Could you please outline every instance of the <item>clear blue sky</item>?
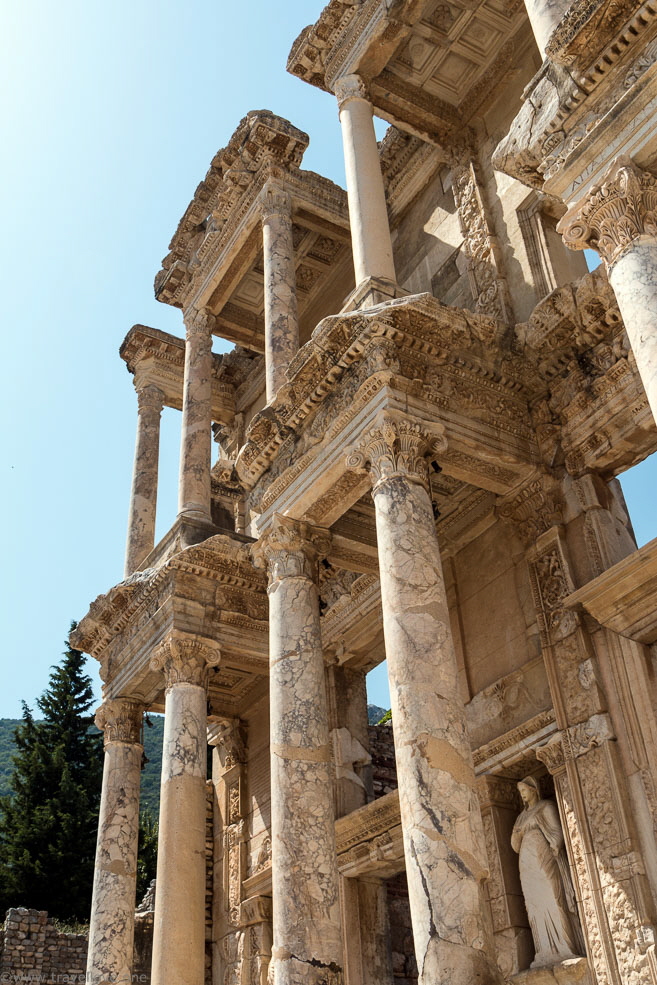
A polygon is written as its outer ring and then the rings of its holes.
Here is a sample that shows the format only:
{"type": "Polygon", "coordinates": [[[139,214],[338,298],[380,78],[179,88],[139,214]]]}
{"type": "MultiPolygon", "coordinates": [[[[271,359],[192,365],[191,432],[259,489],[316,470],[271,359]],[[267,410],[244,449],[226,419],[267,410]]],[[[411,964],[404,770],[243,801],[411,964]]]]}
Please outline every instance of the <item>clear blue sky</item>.
{"type": "MultiPolygon", "coordinates": [[[[0,50],[2,240],[0,274],[4,290],[3,468],[2,659],[0,717],[18,717],[21,697],[31,704],[46,686],[49,667],[59,659],[70,620],[84,615],[91,600],[121,579],[136,417],[134,390],[117,348],[131,325],[139,322],[182,335],[181,313],[154,300],[152,283],[175,227],[217,149],[225,144],[241,117],[250,109],[268,108],[289,119],[312,136],[303,165],[344,184],[339,126],[334,100],[286,74],[285,61],[293,39],[322,10],[324,0],[243,0],[238,5],[205,0],[174,4],[171,0],[117,0],[109,5],[77,0],[25,0],[5,5],[0,50]]],[[[158,535],[168,528],[175,515],[178,414],[164,412],[158,535]]],[[[641,543],[656,534],[652,505],[655,467],[650,478],[627,486],[641,543]]],[[[372,693],[372,701],[388,705],[380,684],[372,693]]]]}

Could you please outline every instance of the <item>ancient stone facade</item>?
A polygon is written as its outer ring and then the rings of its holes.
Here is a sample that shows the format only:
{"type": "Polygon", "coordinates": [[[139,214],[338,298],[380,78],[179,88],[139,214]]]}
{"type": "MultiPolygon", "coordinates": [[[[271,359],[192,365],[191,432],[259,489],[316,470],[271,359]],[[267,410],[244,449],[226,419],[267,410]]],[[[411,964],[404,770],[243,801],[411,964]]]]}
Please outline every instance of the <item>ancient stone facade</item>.
{"type": "Polygon", "coordinates": [[[657,634],[657,541],[637,550],[617,476],[656,450],[657,170],[657,4],[624,0],[331,0],[316,23],[302,31],[289,54],[288,71],[337,100],[346,161],[347,191],[300,166],[309,137],[269,110],[249,113],[213,159],[176,231],[155,282],[157,298],[182,310],[184,339],[136,324],[120,348],[138,392],[137,440],[124,579],[92,603],[73,640],[101,664],[106,763],[88,969],[92,985],[127,976],[132,954],[139,718],[145,709],[166,712],[152,979],[158,985],[393,985],[489,985],[507,980],[528,985],[657,985],[657,734],[654,651],[657,634]],[[159,545],[154,543],[159,423],[163,405],[182,411],[179,516],[159,545]],[[366,719],[365,673],[386,658],[391,691],[393,742],[371,738],[366,719]],[[589,274],[582,248],[598,250],[603,264],[589,274]],[[374,114],[392,124],[380,145],[373,131],[374,114]],[[225,356],[211,353],[213,335],[235,344],[225,356]],[[207,749],[212,751],[208,826],[207,749]]]}

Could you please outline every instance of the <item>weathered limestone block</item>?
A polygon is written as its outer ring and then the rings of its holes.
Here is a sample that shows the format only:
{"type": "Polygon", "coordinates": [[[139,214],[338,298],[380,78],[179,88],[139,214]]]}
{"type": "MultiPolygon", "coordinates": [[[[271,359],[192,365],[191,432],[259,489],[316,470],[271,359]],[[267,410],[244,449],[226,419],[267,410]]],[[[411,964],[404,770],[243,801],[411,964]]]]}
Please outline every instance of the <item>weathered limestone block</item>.
{"type": "Polygon", "coordinates": [[[368,433],[347,460],[350,468],[368,469],[372,480],[377,529],[383,615],[408,885],[420,982],[424,985],[499,982],[484,897],[485,853],[470,744],[467,732],[435,526],[428,489],[428,467],[425,456],[445,444],[426,434],[417,423],[385,417],[368,433]]]}
{"type": "Polygon", "coordinates": [[[96,725],[104,731],[105,755],[92,900],[87,967],[87,982],[97,985],[131,981],[133,954],[137,855],[139,820],[139,792],[143,747],[141,743],[142,705],[129,699],[114,699],[103,704],[97,712],[96,725]]]}
{"type": "Polygon", "coordinates": [[[268,566],[270,619],[270,721],[272,884],[275,901],[271,974],[274,985],[341,985],[343,978],[338,876],[331,783],[331,758],[317,586],[317,560],[328,552],[329,536],[324,530],[276,514],[271,529],[253,549],[257,564],[268,566]]]}
{"type": "Polygon", "coordinates": [[[219,663],[220,651],[215,641],[173,633],[160,644],[151,661],[151,669],[164,671],[166,690],[158,848],[157,889],[155,908],[152,977],[152,985],[167,985],[172,981],[185,985],[200,985],[204,980],[205,955],[206,827],[207,723],[206,696],[208,668],[219,663]]]}

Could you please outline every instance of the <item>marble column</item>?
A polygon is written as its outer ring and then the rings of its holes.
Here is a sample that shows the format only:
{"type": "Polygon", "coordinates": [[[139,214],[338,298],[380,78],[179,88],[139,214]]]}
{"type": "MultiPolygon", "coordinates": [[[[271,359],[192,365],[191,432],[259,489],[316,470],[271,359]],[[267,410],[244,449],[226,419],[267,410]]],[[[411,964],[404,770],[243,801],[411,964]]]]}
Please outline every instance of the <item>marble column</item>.
{"type": "Polygon", "coordinates": [[[136,570],[154,547],[158,478],[160,422],[165,396],[158,387],[151,383],[137,389],[138,407],[137,433],[130,503],[125,566],[125,578],[136,570]]]}
{"type": "Polygon", "coordinates": [[[96,713],[96,724],[104,733],[105,753],[92,900],[86,982],[92,985],[115,985],[131,982],[133,956],[137,853],[138,843],[140,776],[143,748],[141,741],[142,706],[136,701],[121,698],[106,701],[96,713]]]}
{"type": "Polygon", "coordinates": [[[370,278],[382,279],[394,284],[396,280],[386,201],[377,143],[374,127],[372,106],[368,99],[364,82],[356,75],[349,75],[337,80],[333,87],[338,103],[343,140],[349,212],[356,286],[370,278]]]}
{"type": "Polygon", "coordinates": [[[575,250],[588,248],[595,249],[605,262],[610,284],[614,291],[653,416],[657,422],[657,334],[655,319],[657,308],[657,177],[638,168],[629,156],[623,155],[615,160],[600,185],[593,187],[584,199],[572,207],[560,221],[557,227],[568,247],[575,250]]]}
{"type": "Polygon", "coordinates": [[[154,921],[152,985],[203,985],[205,960],[206,824],[207,734],[207,684],[208,666],[215,666],[221,657],[218,645],[214,641],[176,634],[167,638],[157,649],[151,661],[151,669],[164,671],[166,687],[158,843],[157,886],[154,921]]]}
{"type": "Polygon", "coordinates": [[[317,562],[329,548],[328,532],[277,514],[268,533],[253,548],[255,563],[268,567],[269,581],[271,815],[273,911],[273,945],[270,975],[273,985],[339,985],[343,982],[339,890],[332,796],[332,775],[324,668],[320,628],[317,562]]]}
{"type": "Polygon", "coordinates": [[[275,181],[269,180],[264,186],[259,202],[261,212],[263,237],[266,399],[270,404],[278,390],[286,381],[286,370],[299,348],[299,330],[297,309],[296,278],[292,229],[292,208],[291,197],[284,187],[275,181]]]}
{"type": "Polygon", "coordinates": [[[552,34],[562,19],[565,13],[571,4],[573,0],[524,0],[529,20],[541,55],[545,59],[547,44],[552,34]]]}
{"type": "Polygon", "coordinates": [[[502,982],[494,961],[484,893],[486,859],[470,744],[461,696],[440,556],[430,496],[426,456],[445,444],[429,437],[416,422],[385,416],[368,432],[348,457],[348,467],[368,470],[373,483],[384,629],[408,888],[420,985],[489,985],[502,982]]]}
{"type": "Polygon", "coordinates": [[[187,516],[211,523],[211,463],[212,369],[212,315],[205,309],[198,311],[193,309],[186,316],[186,341],[184,370],[179,487],[179,516],[187,516]]]}

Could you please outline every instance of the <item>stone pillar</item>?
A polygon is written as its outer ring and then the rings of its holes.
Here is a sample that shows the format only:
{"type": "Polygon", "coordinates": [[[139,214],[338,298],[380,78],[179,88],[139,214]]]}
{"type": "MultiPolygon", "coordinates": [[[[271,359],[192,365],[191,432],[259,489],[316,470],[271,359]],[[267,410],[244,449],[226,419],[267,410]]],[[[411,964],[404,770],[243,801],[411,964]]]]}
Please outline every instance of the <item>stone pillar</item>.
{"type": "Polygon", "coordinates": [[[352,246],[356,285],[370,278],[383,279],[394,284],[396,280],[386,202],[377,143],[373,122],[373,112],[362,79],[356,75],[349,75],[337,80],[333,88],[337,98],[342,131],[352,246]]]}
{"type": "Polygon", "coordinates": [[[130,503],[125,566],[125,578],[134,573],[154,547],[158,476],[160,421],[165,395],[157,386],[149,384],[137,389],[138,407],[137,433],[130,503]]]}
{"type": "Polygon", "coordinates": [[[524,0],[529,20],[541,55],[545,59],[547,43],[550,37],[558,25],[571,4],[573,0],[524,0]]]}
{"type": "Polygon", "coordinates": [[[388,916],[386,882],[376,877],[362,877],[357,879],[351,878],[342,879],[342,912],[344,932],[346,981],[351,985],[393,985],[395,978],[393,970],[390,942],[390,928],[388,916]]]}
{"type": "Polygon", "coordinates": [[[297,309],[296,278],[292,232],[291,197],[282,185],[270,180],[264,186],[259,202],[262,220],[263,240],[266,397],[268,404],[272,401],[278,390],[286,381],[286,370],[299,348],[299,330],[297,309]]]}
{"type": "Polygon", "coordinates": [[[215,641],[177,634],[166,638],[156,651],[151,661],[151,670],[163,670],[166,684],[165,712],[160,803],[156,897],[154,923],[152,985],[203,985],[205,965],[206,819],[207,729],[206,697],[208,666],[216,666],[221,655],[215,641]]]}
{"type": "Polygon", "coordinates": [[[471,749],[459,689],[457,664],[450,626],[442,568],[430,496],[426,454],[436,452],[436,439],[431,440],[418,423],[386,417],[363,437],[361,444],[348,458],[348,467],[370,470],[375,505],[384,631],[389,679],[407,878],[420,985],[466,985],[502,982],[494,961],[490,930],[486,920],[484,881],[487,874],[471,749]]]}
{"type": "Polygon", "coordinates": [[[269,569],[269,586],[271,807],[273,915],[273,944],[270,976],[274,985],[341,985],[343,978],[338,876],[331,783],[330,747],[320,623],[317,562],[329,549],[328,531],[276,514],[270,530],[253,549],[256,563],[269,569]]]}
{"type": "Polygon", "coordinates": [[[131,982],[133,955],[137,852],[138,842],[140,777],[143,749],[141,738],[142,706],[136,701],[121,698],[107,701],[100,707],[96,715],[96,725],[104,731],[105,752],[93,889],[86,980],[91,985],[116,985],[131,982]]]}
{"type": "Polygon", "coordinates": [[[605,262],[610,283],[615,293],[653,416],[657,419],[657,332],[655,328],[655,313],[657,306],[657,177],[638,168],[628,156],[624,155],[615,160],[600,185],[592,188],[584,200],[573,206],[560,221],[557,228],[569,248],[576,250],[588,248],[595,249],[605,262]]]}
{"type": "Polygon", "coordinates": [[[199,311],[193,309],[186,317],[186,341],[184,371],[179,488],[179,516],[188,516],[211,523],[211,452],[212,380],[212,317],[206,309],[199,311]]]}

